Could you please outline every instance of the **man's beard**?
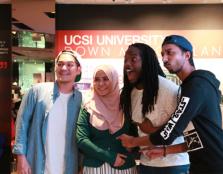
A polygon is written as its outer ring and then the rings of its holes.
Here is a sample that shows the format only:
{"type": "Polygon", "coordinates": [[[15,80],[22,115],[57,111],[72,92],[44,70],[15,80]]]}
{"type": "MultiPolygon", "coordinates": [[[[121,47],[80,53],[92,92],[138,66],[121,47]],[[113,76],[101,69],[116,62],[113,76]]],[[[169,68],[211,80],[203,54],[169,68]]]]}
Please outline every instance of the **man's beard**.
{"type": "MultiPolygon", "coordinates": [[[[166,68],[169,72],[169,73],[173,74],[177,74],[178,73],[183,69],[184,63],[179,67],[179,68],[175,70],[166,68]]],[[[164,65],[165,67],[165,64],[164,65]]]]}

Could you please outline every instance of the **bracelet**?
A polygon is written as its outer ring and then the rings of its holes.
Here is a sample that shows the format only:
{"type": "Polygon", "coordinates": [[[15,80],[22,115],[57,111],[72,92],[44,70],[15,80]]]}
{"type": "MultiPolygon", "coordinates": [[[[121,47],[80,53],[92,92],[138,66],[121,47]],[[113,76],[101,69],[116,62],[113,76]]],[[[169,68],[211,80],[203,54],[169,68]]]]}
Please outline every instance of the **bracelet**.
{"type": "Polygon", "coordinates": [[[167,154],[166,153],[167,148],[166,150],[167,146],[165,145],[163,145],[163,149],[164,151],[163,155],[165,158],[167,154]]]}

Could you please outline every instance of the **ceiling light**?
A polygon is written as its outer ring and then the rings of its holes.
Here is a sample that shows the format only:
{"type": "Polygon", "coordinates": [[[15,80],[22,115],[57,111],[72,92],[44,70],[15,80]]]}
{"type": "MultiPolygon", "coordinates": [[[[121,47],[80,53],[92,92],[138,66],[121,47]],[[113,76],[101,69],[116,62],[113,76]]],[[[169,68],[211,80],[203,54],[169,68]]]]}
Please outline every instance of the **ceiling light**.
{"type": "Polygon", "coordinates": [[[12,33],[14,36],[16,33],[16,31],[13,30],[12,33]]]}
{"type": "Polygon", "coordinates": [[[162,0],[163,5],[164,4],[167,4],[172,2],[172,0],[162,0]]]}
{"type": "Polygon", "coordinates": [[[134,3],[134,0],[125,0],[125,3],[130,4],[130,3],[134,3]]]}
{"type": "Polygon", "coordinates": [[[53,12],[44,12],[44,14],[50,18],[55,18],[55,11],[53,12]]]}

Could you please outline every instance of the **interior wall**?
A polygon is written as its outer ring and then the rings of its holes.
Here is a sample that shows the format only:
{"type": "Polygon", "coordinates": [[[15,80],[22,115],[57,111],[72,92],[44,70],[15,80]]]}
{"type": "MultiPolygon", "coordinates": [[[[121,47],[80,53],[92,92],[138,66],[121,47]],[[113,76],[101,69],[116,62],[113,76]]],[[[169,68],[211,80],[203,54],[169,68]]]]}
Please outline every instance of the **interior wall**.
{"type": "MultiPolygon", "coordinates": [[[[209,66],[209,62],[214,65],[223,66],[223,57],[221,57],[223,52],[222,36],[223,26],[223,4],[203,4],[191,5],[187,4],[173,5],[88,5],[66,4],[56,4],[56,31],[69,30],[78,30],[82,31],[87,30],[130,30],[135,31],[139,30],[154,31],[159,30],[160,33],[173,30],[178,31],[197,31],[196,39],[193,39],[194,35],[189,35],[194,48],[200,48],[194,51],[194,53],[200,53],[195,55],[196,68],[201,69],[206,69],[212,71],[220,81],[223,81],[223,75],[218,68],[213,68],[213,66],[209,66]],[[212,54],[212,50],[216,48],[220,52],[220,56],[218,57],[212,54]],[[205,57],[205,60],[200,59],[205,57]]],[[[158,45],[157,54],[160,55],[159,53],[160,45],[158,45]]],[[[221,83],[221,89],[223,92],[223,83],[221,83]]],[[[185,33],[185,36],[188,37],[188,33],[185,33]]]]}
{"type": "Polygon", "coordinates": [[[122,29],[129,30],[135,29],[168,30],[178,30],[215,29],[223,29],[223,5],[221,4],[188,5],[116,5],[86,5],[64,4],[56,4],[56,30],[65,29],[104,29],[102,30],[110,29],[122,29]]]}

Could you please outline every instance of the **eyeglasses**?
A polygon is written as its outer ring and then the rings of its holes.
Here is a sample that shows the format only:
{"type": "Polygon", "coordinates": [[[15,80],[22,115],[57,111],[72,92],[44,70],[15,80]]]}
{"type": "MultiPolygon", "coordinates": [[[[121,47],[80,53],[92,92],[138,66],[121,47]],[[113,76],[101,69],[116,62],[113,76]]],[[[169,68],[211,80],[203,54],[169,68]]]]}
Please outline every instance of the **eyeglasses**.
{"type": "Polygon", "coordinates": [[[57,61],[58,62],[61,55],[63,54],[67,54],[71,55],[74,59],[78,67],[79,65],[80,67],[80,62],[78,60],[76,55],[74,51],[70,50],[63,50],[57,55],[56,60],[57,65],[58,65],[57,61]]]}

